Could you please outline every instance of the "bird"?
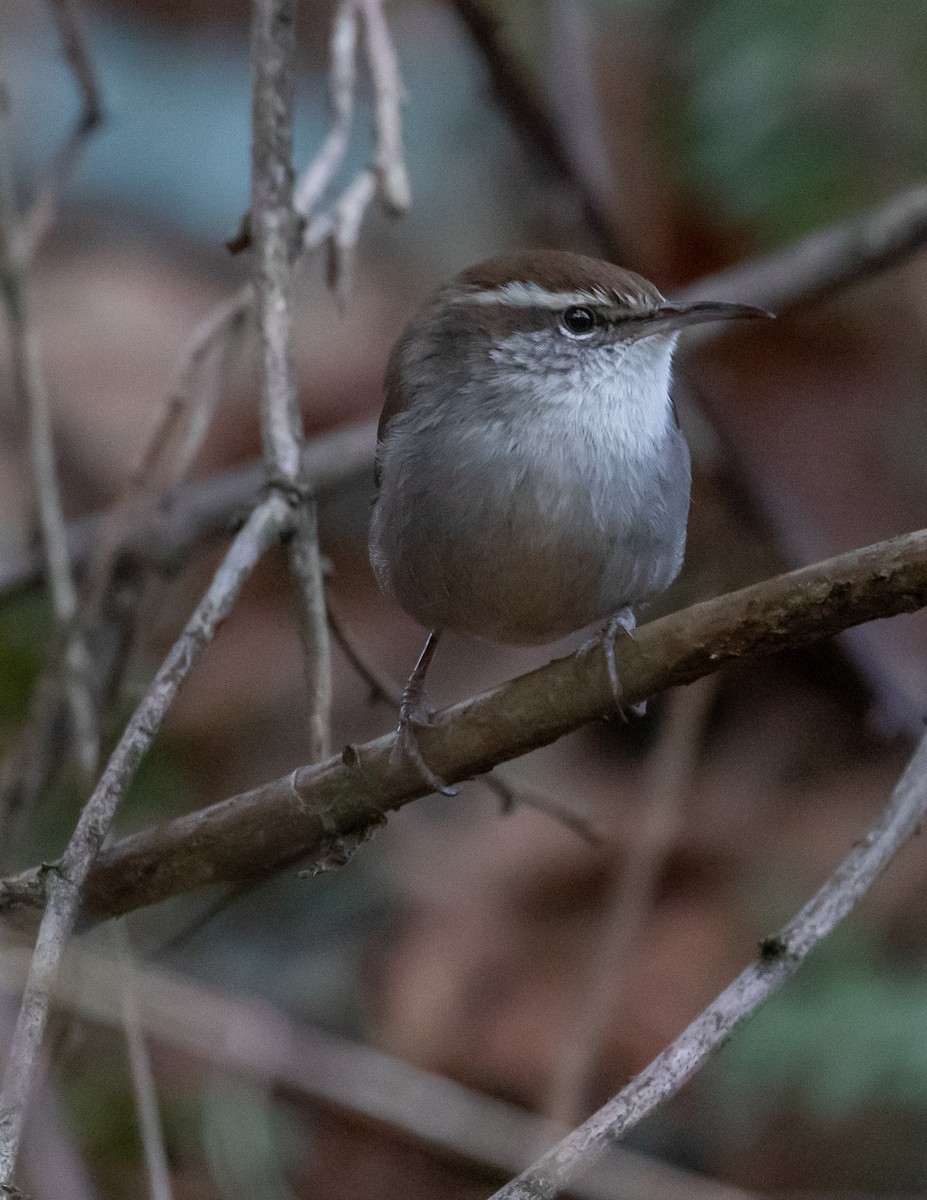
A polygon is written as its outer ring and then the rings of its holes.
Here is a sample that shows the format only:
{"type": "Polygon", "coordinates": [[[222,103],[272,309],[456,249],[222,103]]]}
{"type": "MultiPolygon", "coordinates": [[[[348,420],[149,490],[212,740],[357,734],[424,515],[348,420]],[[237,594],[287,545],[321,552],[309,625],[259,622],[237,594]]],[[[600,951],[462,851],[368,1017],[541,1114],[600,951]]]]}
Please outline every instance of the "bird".
{"type": "Polygon", "coordinates": [[[634,635],[634,608],[671,585],[683,564],[691,487],[690,453],[670,395],[672,357],[682,328],[701,322],[773,315],[751,305],[711,301],[673,304],[642,276],[608,262],[566,251],[532,250],[503,254],[469,268],[433,293],[395,342],[386,369],[384,405],[378,428],[369,557],[379,586],[430,634],[403,693],[394,755],[412,763],[431,790],[454,793],[423,759],[417,729],[428,720],[423,684],[442,631],[453,631],[493,642],[522,645],[550,643],[604,620],[604,630],[581,649],[603,645],[615,704],[622,707],[613,643],[619,628],[634,635]]]}

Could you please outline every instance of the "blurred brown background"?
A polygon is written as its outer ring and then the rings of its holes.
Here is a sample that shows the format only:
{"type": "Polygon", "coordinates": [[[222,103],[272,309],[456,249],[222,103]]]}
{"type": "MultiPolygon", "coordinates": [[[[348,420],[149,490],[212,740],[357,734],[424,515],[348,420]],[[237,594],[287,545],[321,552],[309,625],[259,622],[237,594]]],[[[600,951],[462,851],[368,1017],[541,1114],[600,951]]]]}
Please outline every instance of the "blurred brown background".
{"type": "MultiPolygon", "coordinates": [[[[574,1102],[577,1119],[613,1093],[680,1031],[843,856],[887,797],[927,712],[927,640],[923,618],[898,618],[838,643],[729,671],[693,698],[652,702],[647,718],[586,729],[507,768],[506,777],[582,814],[603,837],[596,847],[524,804],[507,814],[483,784],[407,807],[343,871],[309,881],[287,872],[172,944],[212,898],[184,898],[132,919],[139,955],[542,1114],[557,1107],[577,1044],[588,1060],[574,1102]],[[655,862],[656,884],[619,958],[611,962],[609,921],[658,788],[668,787],[674,820],[655,862]]],[[[927,158],[927,28],[919,2],[857,0],[547,0],[496,3],[506,49],[541,92],[601,204],[624,261],[666,291],[875,204],[923,176],[927,158]]],[[[156,420],[192,326],[248,274],[222,247],[248,204],[248,5],[151,0],[85,8],[109,118],[70,186],[61,220],[34,269],[35,305],[53,394],[58,450],[69,517],[105,506],[125,483],[156,420]]],[[[680,358],[677,391],[697,462],[685,575],[660,607],[671,607],[927,523],[927,259],[921,257],[815,307],[680,358]]],[[[915,842],[843,929],[683,1094],[635,1133],[632,1142],[670,1163],[741,1188],[790,1193],[922,1192],[927,1184],[927,865],[915,842]]],[[[340,312],[314,262],[300,281],[296,334],[301,397],[310,434],[375,416],[387,349],[426,292],[458,268],[508,247],[547,245],[602,252],[574,191],[492,100],[483,59],[450,3],[398,0],[388,9],[408,95],[404,116],[414,205],[400,222],[374,213],[361,238],[354,291],[340,312]]],[[[491,1172],[283,1088],[256,1088],[155,1040],[153,1050],[176,1196],[486,1197],[500,1180],[491,1172]]],[[[303,678],[284,560],[271,554],[183,694],[119,821],[121,832],[215,801],[305,761],[303,678]]],[[[59,1135],[82,1156],[96,1195],[125,1197],[146,1189],[120,1036],[63,1013],[51,1077],[61,1106],[59,1135]]],[[[44,4],[23,0],[0,13],[14,161],[23,198],[74,114],[73,93],[44,4]]],[[[372,480],[365,474],[324,504],[321,527],[333,601],[365,654],[399,680],[410,670],[424,634],[377,592],[365,556],[372,480]]],[[[0,605],[0,739],[12,740],[47,645],[47,602],[33,590],[0,605]]],[[[153,589],[135,646],[123,710],[166,650],[216,562],[202,555],[153,589]]],[[[31,537],[35,517],[7,354],[0,365],[0,555],[31,537]]],[[[552,651],[503,649],[447,638],[430,679],[435,701],[456,699],[545,660],[552,651]]],[[[302,4],[296,167],[303,166],[324,135],[328,4],[302,4]]],[[[260,453],[255,376],[244,364],[219,409],[196,472],[203,476],[260,453]]],[[[5,870],[55,855],[75,820],[79,796],[65,773],[4,857],[5,870]]],[[[368,739],[394,722],[335,650],[335,745],[368,739]]],[[[352,163],[369,153],[362,119],[352,163]]]]}

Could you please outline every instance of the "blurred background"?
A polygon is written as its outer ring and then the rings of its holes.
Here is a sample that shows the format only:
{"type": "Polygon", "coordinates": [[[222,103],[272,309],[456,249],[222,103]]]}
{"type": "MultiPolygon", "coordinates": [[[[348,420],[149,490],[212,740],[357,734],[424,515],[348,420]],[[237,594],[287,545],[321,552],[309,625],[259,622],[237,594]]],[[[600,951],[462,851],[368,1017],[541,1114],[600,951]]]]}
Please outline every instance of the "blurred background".
{"type": "MultiPolygon", "coordinates": [[[[480,782],[406,807],[343,869],[310,880],[291,870],[235,899],[197,893],[130,918],[133,951],[159,979],[184,975],[200,999],[169,1010],[149,1041],[175,1197],[486,1197],[507,1177],[506,1163],[453,1145],[461,1092],[448,1092],[444,1146],[365,1109],[371,1063],[387,1093],[435,1116],[424,1079],[399,1072],[406,1063],[531,1113],[577,1123],[643,1067],[698,1013],[839,862],[887,799],[927,713],[927,623],[914,616],[881,623],[854,637],[741,668],[651,703],[647,718],[590,727],[505,768],[514,807],[480,782]],[[343,1038],[335,1104],[307,1042],[286,1042],[294,1031],[343,1038]],[[236,1068],[236,1052],[269,1036],[287,1070],[236,1068]],[[224,1052],[195,1053],[193,1030],[226,1028],[228,997],[238,1005],[224,1052]],[[578,816],[597,834],[595,844],[538,809],[549,801],[578,816]]],[[[923,178],[927,164],[927,25],[921,0],[489,0],[501,47],[544,105],[594,203],[596,220],[538,131],[532,137],[495,98],[469,3],[396,0],[387,8],[406,89],[405,136],[414,203],[400,221],[373,209],[361,236],[350,299],[339,309],[318,259],[300,274],[296,343],[301,401],[311,436],[375,417],[388,348],[428,290],[472,262],[510,248],[541,245],[612,254],[667,292],[873,206],[923,178]]],[[[242,0],[87,2],[84,19],[107,119],[87,149],[32,271],[34,314],[49,379],[66,512],[73,520],[108,505],[126,484],[158,419],[194,325],[248,276],[249,260],[224,249],[249,203],[249,6],[242,0]]],[[[690,546],[682,579],[643,619],[798,565],[927,524],[927,258],[917,256],[858,287],[678,358],[677,396],[696,459],[690,546]]],[[[685,1091],[630,1137],[649,1158],[612,1164],[609,1195],[924,1193],[927,1182],[927,860],[915,841],[845,925],[685,1091]]],[[[284,557],[271,553],[186,688],[117,819],[120,834],[192,810],[289,771],[306,760],[305,703],[297,627],[284,557]]],[[[93,954],[109,945],[104,929],[81,938],[89,990],[60,1005],[23,1171],[34,1196],[116,1197],[148,1194],[125,1041],[118,1024],[93,1011],[93,954]]],[[[0,750],[4,755],[3,872],[56,856],[73,826],[82,798],[65,760],[26,786],[20,731],[49,647],[51,615],[43,589],[17,586],[0,597],[0,750]]],[[[0,60],[9,96],[9,154],[23,205],[76,114],[75,90],[46,4],[20,0],[0,10],[0,60]]],[[[320,517],[331,601],[358,649],[390,677],[405,679],[424,634],[376,589],[365,552],[373,479],[366,468],[325,496],[320,517]]],[[[145,578],[124,676],[110,699],[112,737],[201,593],[221,552],[219,542],[145,578]]],[[[0,372],[0,562],[35,537],[34,494],[5,337],[0,372]]],[[[245,345],[194,469],[203,478],[260,454],[256,371],[245,345]]],[[[498,648],[447,637],[429,679],[432,699],[446,704],[544,661],[552,651],[498,648]]],[[[296,166],[302,169],[327,133],[328,3],[301,4],[296,166]]],[[[367,740],[396,722],[335,647],[334,745],[367,740]]],[[[343,176],[370,159],[369,89],[360,81],[361,116],[343,176]]]]}

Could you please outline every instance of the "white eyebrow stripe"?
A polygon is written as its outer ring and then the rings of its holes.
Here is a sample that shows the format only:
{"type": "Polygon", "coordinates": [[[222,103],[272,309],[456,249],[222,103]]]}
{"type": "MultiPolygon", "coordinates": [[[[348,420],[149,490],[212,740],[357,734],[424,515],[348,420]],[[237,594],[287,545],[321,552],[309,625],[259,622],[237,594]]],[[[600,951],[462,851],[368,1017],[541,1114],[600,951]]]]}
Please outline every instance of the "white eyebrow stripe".
{"type": "Polygon", "coordinates": [[[511,307],[531,307],[556,310],[572,306],[622,304],[632,308],[640,306],[640,302],[628,295],[596,288],[586,291],[550,291],[535,283],[513,281],[494,289],[463,292],[455,298],[457,303],[499,304],[511,307]]]}

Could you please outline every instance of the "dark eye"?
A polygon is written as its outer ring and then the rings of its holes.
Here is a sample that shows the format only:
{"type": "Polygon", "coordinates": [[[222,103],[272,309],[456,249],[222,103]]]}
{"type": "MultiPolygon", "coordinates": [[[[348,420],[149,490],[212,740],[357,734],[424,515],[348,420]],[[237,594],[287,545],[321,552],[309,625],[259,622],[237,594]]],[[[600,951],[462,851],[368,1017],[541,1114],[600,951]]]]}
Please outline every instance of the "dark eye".
{"type": "Polygon", "coordinates": [[[573,336],[584,336],[590,334],[595,328],[597,323],[595,314],[589,307],[575,306],[565,310],[562,317],[562,324],[564,329],[573,336]]]}

